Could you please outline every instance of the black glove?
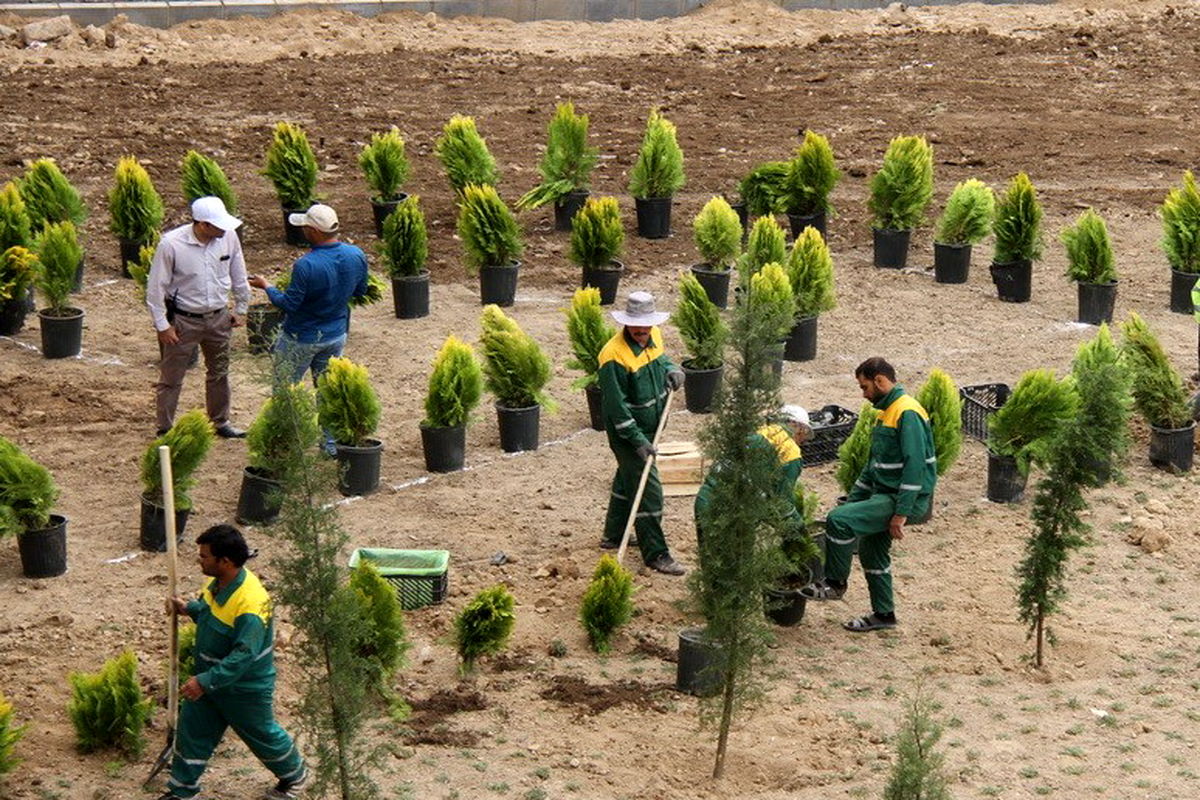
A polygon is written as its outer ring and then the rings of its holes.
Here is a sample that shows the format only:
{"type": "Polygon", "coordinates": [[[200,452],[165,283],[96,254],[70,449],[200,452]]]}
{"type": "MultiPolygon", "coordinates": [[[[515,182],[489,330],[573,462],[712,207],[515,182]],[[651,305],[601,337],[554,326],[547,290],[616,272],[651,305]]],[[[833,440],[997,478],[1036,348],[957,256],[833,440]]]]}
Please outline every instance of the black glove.
{"type": "Polygon", "coordinates": [[[683,387],[685,382],[685,374],[682,370],[676,369],[667,373],[666,377],[668,385],[672,391],[677,391],[683,387]]]}
{"type": "Polygon", "coordinates": [[[636,450],[637,455],[644,461],[648,460],[657,453],[656,448],[651,443],[647,443],[638,446],[636,450]]]}

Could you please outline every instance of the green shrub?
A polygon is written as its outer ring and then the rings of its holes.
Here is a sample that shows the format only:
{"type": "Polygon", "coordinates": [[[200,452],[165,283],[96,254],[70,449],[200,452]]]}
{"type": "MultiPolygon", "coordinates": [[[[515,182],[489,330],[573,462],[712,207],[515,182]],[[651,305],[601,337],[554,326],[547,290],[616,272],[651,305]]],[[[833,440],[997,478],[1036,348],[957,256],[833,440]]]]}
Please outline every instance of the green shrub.
{"type": "Polygon", "coordinates": [[[705,265],[710,269],[725,271],[729,269],[738,257],[741,247],[742,228],[738,216],[725,199],[721,197],[713,196],[693,220],[693,233],[696,246],[705,265]]]}
{"type": "Polygon", "coordinates": [[[424,271],[428,255],[428,238],[425,217],[419,206],[419,196],[406,197],[385,219],[382,240],[379,246],[379,252],[384,265],[391,277],[418,276],[424,271]]]}
{"type": "Polygon", "coordinates": [[[897,757],[883,795],[883,800],[951,800],[944,769],[945,756],[935,751],[942,734],[942,727],[934,717],[935,705],[919,688],[906,707],[904,718],[896,738],[897,757]]]}
{"type": "Polygon", "coordinates": [[[0,256],[0,301],[24,298],[40,272],[40,264],[36,254],[24,247],[16,246],[6,249],[0,256]]]}
{"type": "Polygon", "coordinates": [[[784,206],[785,183],[791,170],[791,161],[772,161],[760,164],[753,168],[739,183],[739,194],[746,204],[748,216],[753,217],[767,216],[782,211],[784,206]]]}
{"type": "Polygon", "coordinates": [[[358,647],[359,654],[370,662],[380,693],[388,697],[391,693],[391,682],[397,671],[405,665],[405,656],[410,646],[407,635],[402,609],[393,586],[384,579],[376,568],[368,562],[364,562],[352,572],[348,587],[355,595],[356,602],[364,622],[365,633],[358,647]]]}
{"type": "Polygon", "coordinates": [[[470,346],[453,336],[449,335],[435,357],[425,400],[425,418],[422,424],[428,427],[455,427],[466,424],[473,410],[479,403],[483,389],[483,373],[470,346]]]}
{"type": "Polygon", "coordinates": [[[377,430],[381,412],[380,400],[370,382],[368,370],[346,358],[334,357],[329,360],[327,368],[317,381],[317,406],[320,425],[329,432],[336,442],[349,446],[363,446],[368,438],[377,430]]]}
{"type": "Polygon", "coordinates": [[[264,168],[261,173],[272,182],[279,202],[284,209],[295,210],[305,210],[314,203],[319,167],[305,132],[300,126],[287,122],[280,122],[275,125],[271,142],[267,149],[264,168]]]}
{"type": "Polygon", "coordinates": [[[1014,457],[1021,474],[1027,474],[1032,463],[1043,461],[1054,438],[1078,410],[1078,397],[1072,380],[1057,381],[1052,370],[1041,369],[1028,371],[1020,378],[1007,402],[989,418],[988,448],[995,454],[1014,457]]]}
{"type": "Polygon", "coordinates": [[[937,459],[937,476],[943,476],[955,462],[960,454],[963,439],[961,409],[962,403],[959,391],[950,376],[941,370],[934,367],[925,383],[916,394],[916,399],[928,413],[933,437],[934,449],[937,459]]]}
{"type": "Polygon", "coordinates": [[[882,168],[871,178],[869,208],[873,215],[873,227],[877,229],[911,230],[923,221],[925,211],[933,196],[933,150],[923,136],[900,136],[892,140],[884,156],[882,168]]]}
{"type": "Polygon", "coordinates": [[[37,284],[45,297],[51,313],[60,314],[67,308],[70,294],[74,286],[76,273],[83,256],[83,248],[79,245],[75,225],[69,221],[47,224],[38,236],[36,244],[38,258],[42,266],[37,278],[37,284]]]}
{"type": "Polygon", "coordinates": [[[79,193],[63,174],[52,159],[42,158],[30,163],[18,186],[35,232],[48,223],[70,221],[78,228],[82,226],[87,216],[85,206],[79,193]]]}
{"type": "Polygon", "coordinates": [[[672,197],[684,185],[683,154],[678,144],[675,125],[654,109],[649,115],[643,140],[635,163],[630,173],[629,190],[634,197],[643,199],[672,197]]]}
{"type": "Polygon", "coordinates": [[[114,185],[107,196],[110,215],[110,231],[120,239],[147,243],[157,238],[164,219],[164,208],[162,200],[144,167],[133,156],[123,156],[119,161],[115,171],[114,185]]]}
{"type": "Polygon", "coordinates": [[[1174,429],[1185,427],[1193,420],[1179,374],[1171,365],[1159,341],[1139,315],[1132,311],[1129,319],[1120,325],[1123,336],[1121,354],[1131,374],[1134,406],[1148,423],[1159,428],[1174,429]]]}
{"type": "Polygon", "coordinates": [[[856,423],[847,439],[838,448],[838,464],[835,474],[835,478],[844,493],[849,493],[869,460],[872,430],[877,423],[879,412],[870,402],[863,402],[856,423]]]}
{"type": "Polygon", "coordinates": [[[553,410],[555,403],[543,390],[551,375],[551,364],[537,343],[497,306],[489,304],[484,308],[481,321],[482,330],[480,342],[483,353],[483,370],[486,386],[500,406],[508,408],[526,408],[537,404],[553,410]]]}
{"type": "Polygon", "coordinates": [[[202,197],[213,196],[220,198],[229,214],[237,215],[238,200],[223,169],[216,161],[193,150],[188,150],[181,162],[181,182],[182,194],[188,204],[202,197]]]}
{"type": "Polygon", "coordinates": [[[156,248],[154,245],[143,245],[139,250],[137,261],[127,261],[125,265],[126,270],[134,281],[138,290],[139,302],[145,303],[149,272],[156,248]]]}
{"type": "MultiPolygon", "coordinates": [[[[364,295],[351,296],[348,301],[348,306],[352,308],[372,305],[383,300],[388,289],[388,284],[375,272],[368,270],[367,275],[367,286],[364,295]]],[[[288,278],[290,282],[290,272],[288,278]]]]}
{"type": "Polygon", "coordinates": [[[494,185],[500,180],[495,160],[489,151],[485,141],[478,132],[475,121],[472,117],[454,114],[444,127],[442,136],[435,141],[435,153],[443,165],[450,183],[456,193],[462,194],[468,186],[494,185]]]}
{"type": "Polygon", "coordinates": [[[175,506],[177,510],[189,509],[193,506],[189,493],[195,482],[194,472],[204,460],[215,438],[214,427],[203,411],[196,409],[181,415],[167,432],[153,441],[144,453],[141,462],[141,475],[144,495],[154,503],[161,504],[163,492],[160,461],[158,447],[166,444],[170,450],[175,506]]]}
{"type": "Polygon", "coordinates": [[[584,375],[572,383],[572,388],[583,388],[597,384],[599,365],[598,358],[602,349],[615,334],[614,328],[606,322],[601,307],[599,290],[593,287],[576,289],[573,295],[571,308],[567,310],[567,332],[573,355],[567,366],[582,371],[584,375]]]}
{"type": "Polygon", "coordinates": [[[624,233],[617,201],[614,197],[588,198],[573,220],[568,252],[568,256],[573,263],[586,268],[606,268],[621,255],[624,242],[624,233]]]}
{"type": "Polygon", "coordinates": [[[776,331],[778,339],[786,338],[794,323],[795,302],[789,277],[781,265],[772,263],[763,266],[761,270],[752,276],[750,283],[749,300],[752,313],[766,325],[776,331]]]}
{"type": "Polygon", "coordinates": [[[465,675],[472,672],[479,657],[498,653],[506,647],[515,623],[515,598],[502,584],[480,591],[464,608],[455,619],[454,640],[461,661],[460,672],[465,675]]]}
{"type": "Polygon", "coordinates": [[[768,263],[784,264],[787,260],[786,236],[784,231],[773,216],[759,216],[751,228],[745,251],[739,260],[739,267],[742,282],[747,283],[752,275],[768,263]]]}
{"type": "Polygon", "coordinates": [[[789,566],[785,578],[798,577],[806,581],[811,580],[811,565],[814,560],[822,558],[822,554],[809,532],[813,525],[820,506],[820,496],[814,491],[806,490],[802,482],[798,480],[793,487],[793,504],[801,520],[801,524],[784,535],[781,544],[782,550],[789,566]]]}
{"type": "Polygon", "coordinates": [[[1026,260],[1034,261],[1041,257],[1043,244],[1042,233],[1043,211],[1034,187],[1028,176],[1023,171],[1013,178],[1004,194],[998,200],[995,210],[994,232],[995,236],[995,253],[993,259],[995,263],[1009,263],[1026,260]]]}
{"type": "Polygon", "coordinates": [[[788,172],[783,184],[783,199],[786,212],[793,215],[806,216],[832,211],[828,198],[841,176],[827,138],[810,130],[805,130],[803,141],[788,164],[788,172]]]}
{"type": "Polygon", "coordinates": [[[178,633],[178,679],[181,684],[185,682],[191,677],[195,675],[195,661],[196,657],[195,648],[196,628],[195,624],[189,621],[185,622],[181,621],[178,633]]]}
{"type": "Polygon", "coordinates": [[[1067,253],[1069,265],[1066,273],[1069,278],[1080,283],[1107,284],[1117,280],[1114,255],[1104,220],[1090,207],[1080,214],[1075,225],[1067,228],[1060,234],[1067,253]]]}
{"type": "Polygon", "coordinates": [[[30,247],[32,241],[31,222],[25,203],[15,183],[10,181],[0,189],[0,251],[5,251],[12,247],[30,247]]]}
{"type": "Polygon", "coordinates": [[[463,186],[457,225],[457,229],[464,246],[468,268],[473,273],[483,266],[506,266],[516,261],[522,255],[523,247],[520,229],[515,218],[492,185],[472,185],[463,186]]]}
{"type": "Polygon", "coordinates": [[[21,760],[15,755],[15,747],[24,734],[27,726],[16,726],[13,720],[14,708],[1,691],[0,694],[0,777],[14,770],[21,760]]]}
{"type": "Polygon", "coordinates": [[[681,275],[679,286],[680,299],[671,320],[678,329],[691,358],[687,363],[689,367],[699,370],[716,368],[723,364],[723,351],[728,332],[726,325],[721,319],[717,306],[708,298],[707,294],[691,272],[681,275]]]}
{"type": "Polygon", "coordinates": [[[152,713],[152,702],[144,696],[137,678],[137,660],[132,650],[125,650],[121,655],[106,662],[97,674],[71,672],[69,679],[72,689],[72,697],[67,706],[68,714],[75,728],[78,749],[85,753],[111,747],[117,748],[128,757],[137,757],[144,747],[143,730],[152,713]]]}
{"type": "Polygon", "coordinates": [[[51,513],[58,496],[58,490],[49,471],[26,454],[10,441],[0,435],[0,539],[9,536],[19,536],[28,531],[44,529],[48,525],[51,513]]]}
{"type": "Polygon", "coordinates": [[[1099,465],[1091,482],[1098,485],[1109,478],[1114,461],[1127,452],[1130,443],[1129,420],[1133,398],[1130,371],[1122,360],[1107,325],[1102,323],[1095,337],[1083,343],[1078,349],[1072,365],[1072,373],[1080,400],[1078,419],[1084,423],[1074,425],[1083,450],[1094,454],[1090,461],[1099,465]]]}
{"type": "Polygon", "coordinates": [[[937,225],[936,242],[953,245],[974,245],[991,233],[995,209],[995,194],[988,185],[978,179],[969,179],[956,185],[949,198],[945,209],[937,225]]]}
{"type": "Polygon", "coordinates": [[[631,619],[634,609],[632,598],[634,587],[631,573],[626,570],[610,555],[602,555],[583,597],[580,613],[580,620],[592,647],[597,653],[604,654],[609,653],[611,639],[617,630],[631,619]]]}
{"type": "Polygon", "coordinates": [[[370,142],[364,146],[360,152],[358,162],[371,189],[374,193],[373,199],[378,202],[387,202],[397,200],[401,193],[401,189],[408,177],[410,167],[406,156],[404,140],[396,126],[385,133],[373,133],[370,142]]]}
{"type": "Polygon", "coordinates": [[[310,388],[300,383],[293,384],[281,380],[276,383],[269,398],[263,404],[255,420],[247,431],[248,465],[276,479],[284,474],[287,465],[303,452],[315,446],[321,436],[314,393],[310,388]]]}
{"type": "Polygon", "coordinates": [[[1181,186],[1169,190],[1160,210],[1163,227],[1162,247],[1172,268],[1178,271],[1190,273],[1200,273],[1200,194],[1193,173],[1189,170],[1184,172],[1181,186]]]}
{"type": "Polygon", "coordinates": [[[587,189],[590,175],[598,160],[598,150],[587,145],[589,122],[588,116],[576,114],[572,103],[568,101],[556,106],[555,114],[548,125],[548,136],[547,147],[538,168],[542,180],[541,184],[522,196],[515,206],[520,210],[536,208],[550,202],[557,202],[571,191],[582,191],[587,189]]]}
{"type": "Polygon", "coordinates": [[[819,231],[811,227],[806,227],[794,243],[787,262],[787,271],[791,283],[796,305],[795,313],[798,318],[818,315],[836,307],[836,297],[834,288],[833,265],[831,254],[819,231]]]}

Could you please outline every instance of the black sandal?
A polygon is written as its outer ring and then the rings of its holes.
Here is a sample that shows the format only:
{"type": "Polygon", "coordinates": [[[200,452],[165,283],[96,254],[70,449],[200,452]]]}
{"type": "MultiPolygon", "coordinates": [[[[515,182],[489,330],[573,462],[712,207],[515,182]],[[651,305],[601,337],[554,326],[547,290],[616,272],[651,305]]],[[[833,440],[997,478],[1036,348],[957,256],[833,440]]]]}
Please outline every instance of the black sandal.
{"type": "Polygon", "coordinates": [[[898,625],[895,619],[887,620],[881,618],[872,613],[864,616],[849,620],[843,624],[844,629],[854,632],[866,632],[878,630],[893,629],[898,625]]]}

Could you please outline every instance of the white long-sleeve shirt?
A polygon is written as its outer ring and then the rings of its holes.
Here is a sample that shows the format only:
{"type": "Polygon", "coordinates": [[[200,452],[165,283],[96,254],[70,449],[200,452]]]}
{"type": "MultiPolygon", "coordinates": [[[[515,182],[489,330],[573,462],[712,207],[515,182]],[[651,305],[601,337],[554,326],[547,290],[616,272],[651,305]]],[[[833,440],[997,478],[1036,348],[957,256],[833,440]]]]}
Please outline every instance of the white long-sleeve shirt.
{"type": "Polygon", "coordinates": [[[242,250],[236,232],[231,231],[203,245],[195,235],[191,223],[173,229],[162,236],[156,249],[148,276],[146,300],[156,331],[162,331],[170,326],[166,318],[165,298],[174,297],[178,309],[193,313],[206,313],[226,307],[231,289],[234,296],[234,314],[244,315],[248,309],[250,293],[242,250]]]}

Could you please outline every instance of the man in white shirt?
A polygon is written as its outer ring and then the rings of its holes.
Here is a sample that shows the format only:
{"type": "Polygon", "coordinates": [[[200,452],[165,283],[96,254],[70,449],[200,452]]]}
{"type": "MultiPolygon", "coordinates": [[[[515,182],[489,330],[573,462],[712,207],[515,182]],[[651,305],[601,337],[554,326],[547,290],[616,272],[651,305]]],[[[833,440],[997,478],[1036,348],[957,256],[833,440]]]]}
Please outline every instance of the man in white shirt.
{"type": "Polygon", "coordinates": [[[241,326],[249,304],[250,292],[240,241],[234,231],[242,222],[228,213],[221,199],[209,196],[193,201],[191,208],[193,222],[164,233],[156,249],[148,276],[147,303],[162,351],[159,381],[155,384],[157,434],[161,435],[172,426],[190,355],[198,343],[204,355],[206,374],[206,410],[219,437],[242,438],[245,434],[230,423],[229,344],[231,329],[241,326]],[[232,290],[235,307],[231,313],[227,302],[232,290]]]}

